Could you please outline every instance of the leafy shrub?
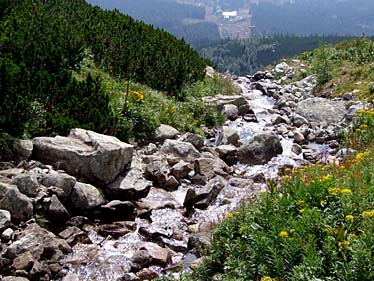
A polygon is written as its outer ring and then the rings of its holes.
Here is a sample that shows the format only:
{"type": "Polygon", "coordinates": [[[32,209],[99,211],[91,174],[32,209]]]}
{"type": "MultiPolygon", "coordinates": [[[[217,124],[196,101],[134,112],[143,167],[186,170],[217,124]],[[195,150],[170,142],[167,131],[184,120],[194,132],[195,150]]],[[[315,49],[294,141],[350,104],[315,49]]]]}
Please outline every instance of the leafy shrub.
{"type": "Polygon", "coordinates": [[[17,147],[16,140],[8,134],[3,132],[0,132],[0,160],[10,160],[13,158],[15,151],[17,147]]]}

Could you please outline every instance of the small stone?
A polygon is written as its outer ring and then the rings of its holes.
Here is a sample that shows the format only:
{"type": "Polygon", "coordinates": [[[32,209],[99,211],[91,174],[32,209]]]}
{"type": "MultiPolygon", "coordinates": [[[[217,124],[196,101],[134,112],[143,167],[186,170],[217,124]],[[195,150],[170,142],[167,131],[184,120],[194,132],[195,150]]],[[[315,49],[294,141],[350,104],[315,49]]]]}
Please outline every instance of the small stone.
{"type": "Polygon", "coordinates": [[[11,215],[9,211],[8,210],[4,210],[0,209],[0,231],[1,231],[11,225],[11,215]]]}
{"type": "Polygon", "coordinates": [[[291,151],[297,155],[300,155],[302,152],[302,147],[299,145],[295,143],[294,143],[292,147],[291,151]]]}
{"type": "Polygon", "coordinates": [[[5,241],[9,241],[12,240],[14,232],[11,228],[7,228],[6,231],[5,229],[1,235],[1,239],[5,241]]]}

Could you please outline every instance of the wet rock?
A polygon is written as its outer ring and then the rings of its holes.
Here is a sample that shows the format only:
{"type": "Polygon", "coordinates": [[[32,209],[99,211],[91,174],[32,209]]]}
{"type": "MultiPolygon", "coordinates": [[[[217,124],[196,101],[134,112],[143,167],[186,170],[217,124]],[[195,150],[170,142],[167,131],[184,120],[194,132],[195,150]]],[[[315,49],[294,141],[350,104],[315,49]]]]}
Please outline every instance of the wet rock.
{"type": "Polygon", "coordinates": [[[14,276],[6,276],[2,278],[2,281],[28,281],[30,280],[24,277],[14,276]]]}
{"type": "Polygon", "coordinates": [[[144,174],[146,178],[151,180],[155,183],[159,185],[163,185],[166,183],[170,173],[170,170],[168,165],[166,161],[158,160],[154,160],[149,163],[146,166],[144,174]]]}
{"type": "Polygon", "coordinates": [[[238,160],[237,151],[238,153],[238,148],[232,145],[221,145],[217,147],[216,150],[218,153],[220,158],[228,165],[234,165],[238,160]]]}
{"type": "Polygon", "coordinates": [[[297,155],[300,155],[302,152],[302,147],[299,145],[295,143],[292,145],[291,151],[297,155]]]}
{"type": "Polygon", "coordinates": [[[222,112],[226,115],[228,119],[233,121],[237,119],[238,117],[239,111],[237,106],[232,104],[227,104],[223,106],[222,112]]]}
{"type": "Polygon", "coordinates": [[[223,136],[221,144],[224,145],[238,145],[238,142],[240,138],[237,130],[236,129],[225,126],[222,128],[223,132],[223,136]]]}
{"type": "Polygon", "coordinates": [[[200,185],[205,185],[207,183],[208,179],[204,176],[199,174],[196,174],[191,177],[191,181],[193,184],[200,185]]]}
{"type": "Polygon", "coordinates": [[[184,142],[188,142],[192,144],[196,149],[200,150],[204,145],[204,138],[196,134],[191,133],[187,133],[183,135],[179,140],[184,142]]]}
{"type": "Polygon", "coordinates": [[[67,243],[71,246],[73,246],[77,244],[78,243],[90,244],[92,243],[87,233],[74,226],[69,226],[71,227],[68,227],[63,231],[58,234],[59,237],[66,240],[67,243]]]}
{"type": "Polygon", "coordinates": [[[278,136],[271,132],[263,132],[265,133],[256,134],[247,144],[243,145],[239,148],[238,155],[239,160],[246,164],[256,165],[264,164],[271,160],[271,158],[280,154],[283,152],[282,146],[280,140],[278,136]]]}
{"type": "Polygon", "coordinates": [[[104,191],[109,198],[111,198],[125,201],[134,200],[134,201],[146,197],[149,191],[152,186],[152,182],[144,178],[141,173],[135,170],[136,169],[131,169],[126,173],[120,176],[112,183],[108,185],[104,188],[104,191]]]}
{"type": "Polygon", "coordinates": [[[52,195],[51,199],[50,204],[47,211],[47,215],[49,219],[58,224],[62,224],[66,222],[70,217],[69,213],[68,212],[62,203],[61,203],[56,195],[52,195]]]}
{"type": "Polygon", "coordinates": [[[12,266],[15,270],[24,270],[29,271],[32,267],[34,263],[34,258],[32,254],[28,251],[13,259],[12,266]]]}
{"type": "Polygon", "coordinates": [[[156,141],[162,142],[165,141],[167,139],[176,139],[180,132],[173,127],[168,125],[162,124],[155,130],[154,135],[155,142],[156,141]]]}
{"type": "Polygon", "coordinates": [[[64,202],[68,199],[71,193],[71,192],[77,181],[76,181],[75,177],[69,175],[65,173],[53,171],[54,170],[50,170],[46,173],[42,174],[41,182],[44,186],[48,187],[52,187],[59,188],[59,191],[57,195],[60,201],[64,202]]]}
{"type": "Polygon", "coordinates": [[[289,124],[290,122],[289,118],[287,116],[275,115],[273,118],[272,122],[274,125],[285,124],[289,124]]]}
{"type": "Polygon", "coordinates": [[[61,169],[74,176],[81,177],[92,183],[98,183],[107,184],[113,181],[126,167],[132,161],[133,146],[119,141],[117,138],[96,133],[91,131],[80,129],[72,129],[68,137],[64,137],[58,136],[54,138],[46,137],[38,137],[33,140],[34,147],[33,156],[36,160],[42,161],[44,163],[56,165],[61,169]]]}
{"type": "Polygon", "coordinates": [[[297,144],[301,144],[305,143],[305,138],[303,134],[298,131],[295,131],[293,136],[294,140],[297,144]]]}
{"type": "Polygon", "coordinates": [[[169,237],[171,233],[165,229],[155,224],[144,224],[139,227],[139,233],[140,233],[148,239],[152,240],[150,241],[155,241],[159,240],[160,237],[169,237]]]}
{"type": "Polygon", "coordinates": [[[136,202],[136,205],[141,209],[145,209],[150,211],[165,208],[170,208],[174,209],[180,207],[180,205],[176,200],[174,196],[171,193],[159,188],[151,188],[151,189],[147,197],[142,199],[141,200],[140,202],[136,202]]]}
{"type": "Polygon", "coordinates": [[[131,265],[131,271],[136,272],[137,272],[142,269],[150,266],[152,263],[153,258],[147,250],[137,250],[133,255],[130,260],[132,264],[131,265]]]}
{"type": "Polygon", "coordinates": [[[170,155],[174,156],[186,161],[190,161],[200,157],[200,154],[192,144],[187,142],[183,142],[175,140],[166,140],[162,146],[161,148],[161,152],[170,155]]]}
{"type": "Polygon", "coordinates": [[[234,105],[238,107],[248,104],[247,100],[242,96],[240,95],[225,96],[223,95],[216,95],[218,96],[211,97],[207,97],[203,98],[204,102],[207,104],[211,105],[216,106],[218,110],[222,111],[224,105],[230,104],[234,105]]]}
{"type": "Polygon", "coordinates": [[[163,237],[161,237],[161,239],[164,245],[169,248],[176,252],[185,253],[186,253],[188,249],[187,242],[183,241],[179,241],[163,237]]]}
{"type": "Polygon", "coordinates": [[[33,213],[33,207],[31,199],[25,195],[21,193],[15,185],[11,185],[6,183],[0,182],[0,209],[8,210],[11,214],[12,220],[17,223],[22,221],[26,221],[32,217],[33,213]]]}
{"type": "Polygon", "coordinates": [[[11,225],[11,214],[8,210],[4,210],[0,209],[0,232],[2,231],[11,225]]]}
{"type": "Polygon", "coordinates": [[[152,258],[152,264],[164,267],[171,263],[171,261],[172,251],[168,249],[164,248],[161,247],[154,243],[150,242],[143,242],[140,248],[140,250],[146,250],[148,253],[152,258]]]}
{"type": "Polygon", "coordinates": [[[224,161],[220,159],[208,158],[200,158],[196,160],[195,161],[194,166],[196,174],[199,174],[206,177],[207,180],[209,180],[215,176],[215,175],[219,175],[225,177],[227,177],[230,171],[230,169],[224,161]]]}
{"type": "Polygon", "coordinates": [[[70,196],[69,203],[69,207],[73,209],[73,211],[85,211],[90,210],[105,203],[105,199],[100,190],[93,186],[89,184],[85,184],[80,182],[77,182],[74,187],[70,196]]]}
{"type": "Polygon", "coordinates": [[[194,206],[197,208],[201,209],[205,209],[214,201],[225,185],[225,180],[220,176],[216,176],[216,177],[212,179],[201,189],[197,192],[196,196],[193,200],[195,201],[194,206]]]}
{"type": "Polygon", "coordinates": [[[164,182],[164,187],[165,189],[170,191],[173,190],[177,189],[178,185],[179,187],[179,181],[173,176],[171,175],[167,177],[165,183],[164,182]]]}
{"type": "Polygon", "coordinates": [[[123,236],[124,236],[132,231],[131,225],[125,222],[116,222],[112,224],[107,224],[99,225],[96,229],[97,233],[105,237],[109,235],[115,239],[117,239],[123,236]]]}
{"type": "Polygon", "coordinates": [[[153,280],[158,278],[159,277],[158,273],[149,268],[144,268],[135,274],[141,280],[153,280]]]}
{"type": "Polygon", "coordinates": [[[51,279],[51,275],[52,275],[49,269],[48,265],[46,261],[34,261],[34,263],[29,275],[31,280],[34,280],[47,281],[51,279]]]}
{"type": "Polygon", "coordinates": [[[193,253],[197,255],[198,257],[202,255],[203,251],[204,248],[211,245],[212,237],[212,232],[198,232],[200,233],[196,233],[190,234],[188,242],[188,249],[193,253]]]}
{"type": "Polygon", "coordinates": [[[134,204],[128,201],[113,200],[106,204],[101,206],[101,212],[104,219],[112,221],[117,220],[130,220],[135,218],[135,214],[134,212],[135,208],[134,204]]]}
{"type": "Polygon", "coordinates": [[[308,120],[302,116],[298,114],[293,114],[292,117],[292,121],[293,125],[297,127],[302,127],[300,126],[305,125],[309,124],[308,120]]]}
{"type": "Polygon", "coordinates": [[[323,98],[317,97],[313,97],[315,98],[310,98],[299,102],[297,106],[296,113],[304,117],[310,122],[322,122],[324,121],[328,123],[339,123],[344,117],[346,112],[345,105],[344,101],[335,100],[331,100],[323,98]]]}
{"type": "Polygon", "coordinates": [[[82,227],[83,225],[84,224],[88,222],[88,218],[83,216],[76,216],[71,218],[65,223],[70,226],[82,227]]]}
{"type": "Polygon", "coordinates": [[[20,235],[7,249],[5,256],[12,259],[28,251],[31,253],[35,260],[46,259],[51,259],[53,258],[58,260],[64,257],[64,255],[71,252],[71,249],[67,242],[63,240],[58,238],[52,233],[42,228],[34,222],[28,226],[24,229],[20,235]]]}
{"type": "Polygon", "coordinates": [[[171,172],[175,177],[177,179],[182,179],[188,177],[189,174],[194,170],[193,165],[189,163],[182,160],[182,161],[179,162],[172,167],[171,172]]]}

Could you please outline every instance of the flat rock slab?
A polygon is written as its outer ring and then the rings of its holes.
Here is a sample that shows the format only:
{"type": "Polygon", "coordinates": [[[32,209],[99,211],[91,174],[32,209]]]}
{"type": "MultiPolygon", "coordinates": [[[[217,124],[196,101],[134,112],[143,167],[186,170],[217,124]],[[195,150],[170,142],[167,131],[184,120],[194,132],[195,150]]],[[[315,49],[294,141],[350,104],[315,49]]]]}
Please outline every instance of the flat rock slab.
{"type": "Polygon", "coordinates": [[[91,183],[96,184],[107,184],[113,181],[131,163],[133,152],[133,146],[122,142],[116,138],[81,129],[72,129],[68,137],[57,136],[53,138],[49,137],[39,137],[33,139],[34,149],[33,154],[33,158],[47,164],[56,165],[59,169],[63,169],[69,174],[82,178],[91,183]]]}
{"type": "Polygon", "coordinates": [[[339,123],[343,119],[346,112],[345,102],[340,100],[332,100],[324,98],[318,97],[313,97],[315,98],[310,98],[302,101],[298,103],[296,113],[304,117],[310,122],[320,122],[335,123],[339,123]]]}

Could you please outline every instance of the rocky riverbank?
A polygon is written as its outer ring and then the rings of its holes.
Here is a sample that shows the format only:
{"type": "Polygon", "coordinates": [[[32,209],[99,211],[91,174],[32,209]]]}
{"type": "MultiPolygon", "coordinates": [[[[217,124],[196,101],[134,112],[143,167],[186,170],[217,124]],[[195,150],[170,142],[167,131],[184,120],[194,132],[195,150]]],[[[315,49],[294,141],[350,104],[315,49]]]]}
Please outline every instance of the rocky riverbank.
{"type": "Polygon", "coordinates": [[[228,120],[223,128],[207,130],[205,138],[189,133],[181,135],[177,130],[163,124],[156,130],[152,142],[145,146],[135,146],[124,143],[115,138],[80,129],[73,129],[68,137],[40,138],[20,142],[18,161],[1,163],[0,170],[0,272],[5,280],[149,280],[172,271],[176,275],[197,265],[202,254],[202,246],[210,243],[212,231],[228,212],[233,212],[240,202],[267,189],[266,179],[275,178],[283,169],[317,162],[339,162],[348,152],[339,146],[338,133],[347,128],[356,112],[365,106],[360,102],[354,101],[353,93],[347,93],[343,98],[329,99],[314,96],[315,77],[310,76],[300,81],[292,82],[295,70],[304,67],[295,61],[296,68],[283,63],[278,65],[271,71],[259,72],[252,76],[233,78],[242,91],[241,95],[206,98],[205,102],[215,105],[227,114],[228,120]]]}

